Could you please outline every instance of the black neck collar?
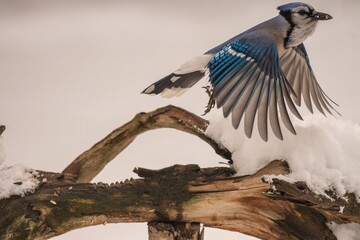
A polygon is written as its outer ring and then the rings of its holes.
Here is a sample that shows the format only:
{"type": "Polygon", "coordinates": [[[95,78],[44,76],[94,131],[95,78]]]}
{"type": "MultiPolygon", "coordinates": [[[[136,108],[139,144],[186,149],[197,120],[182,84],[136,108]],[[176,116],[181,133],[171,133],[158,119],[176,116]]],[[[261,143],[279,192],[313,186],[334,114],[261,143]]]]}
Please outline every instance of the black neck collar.
{"type": "Polygon", "coordinates": [[[291,11],[280,11],[280,13],[279,14],[285,18],[290,25],[289,29],[288,30],[285,38],[284,39],[284,46],[286,49],[287,43],[289,40],[291,34],[295,26],[295,25],[292,20],[291,13],[291,11]]]}

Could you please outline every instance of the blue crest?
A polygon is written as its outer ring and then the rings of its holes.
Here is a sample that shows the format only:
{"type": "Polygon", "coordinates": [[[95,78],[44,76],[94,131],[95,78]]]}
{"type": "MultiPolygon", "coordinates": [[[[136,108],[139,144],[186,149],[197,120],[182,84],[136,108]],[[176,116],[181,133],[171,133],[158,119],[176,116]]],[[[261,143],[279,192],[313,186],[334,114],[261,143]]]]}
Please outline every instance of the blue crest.
{"type": "Polygon", "coordinates": [[[312,8],[312,7],[305,3],[299,2],[292,2],[294,3],[289,3],[282,5],[276,8],[281,11],[289,11],[294,8],[296,8],[300,6],[306,6],[310,8],[312,8]]]}

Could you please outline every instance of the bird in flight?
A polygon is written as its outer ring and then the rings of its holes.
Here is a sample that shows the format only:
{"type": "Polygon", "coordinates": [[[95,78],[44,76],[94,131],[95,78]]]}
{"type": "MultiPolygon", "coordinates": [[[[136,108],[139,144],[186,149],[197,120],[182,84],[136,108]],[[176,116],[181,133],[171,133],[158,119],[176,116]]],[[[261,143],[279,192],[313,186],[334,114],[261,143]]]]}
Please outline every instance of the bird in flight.
{"type": "Polygon", "coordinates": [[[205,113],[209,112],[216,104],[217,108],[222,108],[224,117],[231,115],[233,128],[238,128],[242,118],[244,122],[244,130],[247,137],[251,138],[253,131],[256,113],[257,115],[257,126],[260,136],[264,141],[268,141],[268,121],[275,136],[283,141],[283,135],[280,125],[280,118],[284,125],[291,133],[296,134],[288,112],[303,120],[295,105],[301,106],[301,98],[309,110],[313,114],[313,104],[325,116],[325,111],[331,114],[335,110],[331,103],[336,104],[324,92],[318,83],[313,72],[303,41],[314,32],[318,21],[333,19],[329,14],[316,11],[312,6],[304,3],[295,2],[279,6],[279,15],[255,26],[244,32],[213,48],[202,55],[193,58],[183,64],[180,68],[146,88],[142,93],[147,94],[160,94],[164,97],[179,96],[205,76],[207,76],[209,84],[205,87],[210,97],[205,113]]]}

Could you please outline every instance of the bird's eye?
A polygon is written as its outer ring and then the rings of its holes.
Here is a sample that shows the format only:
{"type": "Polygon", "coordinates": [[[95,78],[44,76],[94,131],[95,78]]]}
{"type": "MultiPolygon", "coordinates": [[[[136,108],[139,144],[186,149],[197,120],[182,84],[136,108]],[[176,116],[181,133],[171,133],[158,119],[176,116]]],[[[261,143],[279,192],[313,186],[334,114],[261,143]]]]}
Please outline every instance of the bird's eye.
{"type": "Polygon", "coordinates": [[[300,15],[304,15],[308,13],[304,10],[302,10],[298,12],[300,15]]]}

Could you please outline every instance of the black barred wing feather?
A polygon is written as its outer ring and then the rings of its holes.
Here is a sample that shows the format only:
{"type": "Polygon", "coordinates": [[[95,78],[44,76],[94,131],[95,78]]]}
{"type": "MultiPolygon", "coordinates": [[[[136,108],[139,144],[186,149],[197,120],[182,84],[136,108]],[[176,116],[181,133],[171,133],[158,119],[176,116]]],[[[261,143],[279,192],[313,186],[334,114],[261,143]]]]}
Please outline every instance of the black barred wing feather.
{"type": "Polygon", "coordinates": [[[293,99],[298,106],[301,106],[301,96],[310,112],[313,113],[313,103],[319,111],[325,115],[324,108],[328,113],[332,114],[331,109],[339,114],[334,108],[331,103],[338,105],[328,97],[321,88],[317,81],[313,71],[311,67],[310,63],[304,44],[301,44],[296,47],[290,48],[286,51],[280,59],[280,64],[283,71],[288,81],[292,87],[296,95],[293,95],[293,99]]]}
{"type": "Polygon", "coordinates": [[[227,45],[219,52],[214,57],[208,64],[208,68],[210,72],[210,82],[212,86],[212,96],[215,100],[218,108],[222,107],[225,118],[232,114],[232,124],[237,129],[244,115],[244,126],[246,135],[251,138],[255,119],[257,113],[258,128],[261,138],[266,141],[268,140],[268,118],[271,127],[276,137],[283,140],[283,137],[280,125],[279,116],[287,129],[294,134],[296,133],[289,116],[287,107],[296,116],[301,119],[301,117],[294,104],[290,96],[293,91],[281,69],[275,40],[272,35],[266,32],[258,31],[247,34],[239,40],[238,40],[227,45]]]}

